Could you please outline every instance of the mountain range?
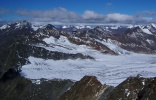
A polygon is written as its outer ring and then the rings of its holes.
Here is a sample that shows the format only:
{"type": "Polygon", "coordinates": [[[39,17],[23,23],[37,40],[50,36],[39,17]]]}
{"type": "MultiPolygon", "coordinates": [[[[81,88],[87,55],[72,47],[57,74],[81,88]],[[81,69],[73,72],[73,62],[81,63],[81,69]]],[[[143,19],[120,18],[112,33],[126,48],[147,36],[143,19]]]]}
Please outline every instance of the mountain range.
{"type": "MultiPolygon", "coordinates": [[[[156,90],[150,90],[155,82],[155,78],[139,78],[141,77],[131,78],[127,79],[127,77],[136,75],[141,74],[145,77],[154,77],[155,73],[155,67],[156,63],[154,59],[155,59],[156,49],[156,24],[144,25],[122,26],[97,26],[91,25],[81,26],[83,25],[54,26],[50,24],[44,26],[40,26],[34,25],[26,21],[25,21],[15,23],[11,24],[7,24],[0,26],[0,85],[0,92],[4,94],[0,97],[4,99],[11,99],[16,98],[20,100],[24,95],[27,98],[21,100],[26,100],[30,99],[34,100],[40,98],[46,100],[46,94],[42,94],[45,92],[47,93],[47,99],[57,100],[60,96],[60,100],[80,100],[90,94],[88,93],[89,89],[87,83],[89,82],[98,87],[92,87],[92,84],[90,89],[98,91],[96,93],[92,92],[91,93],[92,96],[83,100],[116,100],[115,97],[119,99],[124,98],[131,96],[130,99],[125,99],[127,100],[139,98],[144,100],[150,97],[148,93],[156,90]],[[145,80],[148,85],[139,85],[137,84],[139,88],[137,92],[133,90],[137,88],[133,83],[131,83],[133,88],[126,90],[126,97],[124,96],[125,94],[119,92],[121,97],[114,95],[123,88],[126,89],[125,85],[129,84],[129,79],[136,81],[139,80],[139,84],[145,80]],[[75,89],[81,88],[85,88],[86,86],[87,92],[85,96],[80,97],[81,91],[80,93],[71,95],[75,89]],[[52,83],[53,92],[51,97],[49,91],[46,86],[50,86],[52,83]],[[102,83],[102,84],[96,79],[93,75],[97,76],[102,83]],[[75,95],[80,96],[79,99],[73,99],[75,95]],[[92,75],[87,77],[87,76],[80,80],[84,75],[92,75]],[[32,90],[33,88],[37,96],[34,95],[32,90]],[[21,91],[25,91],[19,95],[17,93],[21,91]],[[37,88],[41,88],[41,90],[36,90],[37,88]],[[11,93],[15,93],[15,95],[10,95],[11,93]],[[40,95],[38,91],[40,91],[42,95],[40,95]],[[81,82],[74,82],[79,80],[81,82]],[[70,87],[72,89],[67,91],[70,87]],[[104,91],[108,89],[105,94],[104,91]],[[138,95],[131,95],[135,93],[138,95]],[[103,86],[104,83],[108,84],[103,86]],[[97,96],[94,95],[98,92],[97,96]],[[113,97],[109,96],[113,94],[113,97]],[[114,87],[108,85],[113,85],[114,87]],[[46,87],[46,90],[43,88],[46,87]],[[120,85],[124,84],[124,86],[120,85]],[[56,85],[61,84],[58,86],[56,85]]],[[[153,96],[150,100],[152,100],[153,96]]]]}

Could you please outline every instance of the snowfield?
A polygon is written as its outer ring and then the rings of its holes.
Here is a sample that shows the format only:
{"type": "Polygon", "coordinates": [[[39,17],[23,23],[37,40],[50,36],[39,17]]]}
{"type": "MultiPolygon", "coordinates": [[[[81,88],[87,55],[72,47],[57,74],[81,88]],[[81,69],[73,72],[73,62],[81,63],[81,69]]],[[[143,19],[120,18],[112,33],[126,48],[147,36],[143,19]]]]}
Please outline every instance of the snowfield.
{"type": "Polygon", "coordinates": [[[22,75],[27,78],[32,79],[39,79],[43,78],[48,79],[56,79],[54,78],[63,79],[70,79],[74,81],[76,81],[80,80],[83,76],[88,75],[97,76],[98,80],[99,80],[103,83],[101,84],[106,84],[114,86],[116,86],[122,82],[128,77],[132,76],[136,76],[139,74],[143,76],[144,77],[155,77],[156,75],[156,55],[138,54],[126,51],[121,48],[118,47],[114,42],[110,40],[106,42],[107,41],[98,41],[107,46],[111,49],[120,54],[121,55],[115,56],[116,55],[103,54],[95,50],[94,50],[90,47],[83,45],[78,45],[70,43],[66,37],[62,36],[58,39],[52,37],[46,38],[42,41],[44,41],[51,46],[47,47],[42,45],[37,45],[50,51],[57,51],[65,53],[73,54],[80,53],[84,55],[88,55],[94,58],[96,60],[82,59],[78,59],[74,60],[70,59],[66,60],[51,60],[53,59],[46,60],[41,58],[37,58],[31,57],[28,58],[31,63],[31,64],[26,65],[22,66],[21,70],[21,75],[22,75]]]}
{"type": "Polygon", "coordinates": [[[83,76],[88,75],[97,76],[98,80],[99,80],[104,84],[116,86],[122,82],[128,77],[133,76],[140,74],[144,77],[155,77],[156,75],[156,55],[138,54],[132,53],[129,55],[124,54],[122,55],[116,56],[110,55],[106,55],[96,52],[95,52],[94,56],[95,60],[87,60],[89,59],[84,60],[78,59],[74,60],[68,59],[70,60],[46,60],[39,58],[30,57],[28,58],[31,63],[31,64],[26,65],[22,66],[22,70],[21,75],[22,75],[27,78],[34,79],[41,79],[39,78],[52,79],[56,78],[63,79],[69,79],[77,81],[81,79],[83,76]]]}

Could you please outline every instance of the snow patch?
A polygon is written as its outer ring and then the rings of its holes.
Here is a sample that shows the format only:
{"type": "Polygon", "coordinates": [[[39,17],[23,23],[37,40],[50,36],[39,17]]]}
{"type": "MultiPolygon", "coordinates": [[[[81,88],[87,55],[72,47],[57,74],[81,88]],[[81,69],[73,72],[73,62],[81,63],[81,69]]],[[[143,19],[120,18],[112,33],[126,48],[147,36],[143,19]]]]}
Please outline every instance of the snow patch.
{"type": "Polygon", "coordinates": [[[130,91],[127,89],[125,89],[125,93],[127,97],[130,95],[130,91]]]}
{"type": "Polygon", "coordinates": [[[156,28],[156,25],[152,23],[151,25],[155,28],[156,28]]]}
{"type": "Polygon", "coordinates": [[[152,34],[149,30],[144,28],[145,29],[141,28],[144,33],[152,35],[152,34]]]}
{"type": "Polygon", "coordinates": [[[91,26],[86,26],[86,28],[93,29],[91,26]]]}
{"type": "MultiPolygon", "coordinates": [[[[52,51],[56,51],[60,52],[73,54],[80,53],[84,55],[88,55],[93,56],[93,53],[97,51],[92,49],[91,48],[91,47],[84,45],[77,45],[70,42],[67,37],[63,36],[59,36],[61,37],[58,39],[57,39],[53,37],[51,37],[43,39],[43,41],[47,42],[46,43],[50,45],[50,47],[40,46],[41,47],[42,47],[48,50],[52,51]]],[[[77,39],[76,37],[75,39],[77,39]]]]}
{"type": "Polygon", "coordinates": [[[0,27],[1,30],[6,29],[11,27],[8,25],[4,25],[0,27]]]}
{"type": "Polygon", "coordinates": [[[62,26],[62,28],[69,28],[66,26],[62,26]]]}
{"type": "Polygon", "coordinates": [[[75,26],[75,28],[80,29],[82,29],[86,27],[83,25],[77,25],[79,26],[75,26]]]}
{"type": "Polygon", "coordinates": [[[113,29],[118,29],[120,27],[118,26],[113,26],[109,28],[113,29]]]}
{"type": "Polygon", "coordinates": [[[39,79],[37,80],[31,80],[32,82],[33,83],[38,85],[41,84],[41,80],[39,79]]]}
{"type": "Polygon", "coordinates": [[[133,25],[130,25],[126,28],[130,28],[130,29],[134,27],[133,25]]]}
{"type": "Polygon", "coordinates": [[[38,29],[42,27],[38,26],[33,25],[31,26],[34,31],[38,30],[38,29]]]}
{"type": "Polygon", "coordinates": [[[143,85],[145,85],[145,82],[142,82],[143,85]]]}
{"type": "Polygon", "coordinates": [[[153,41],[148,39],[146,40],[149,44],[153,44],[155,42],[153,41]]]}
{"type": "Polygon", "coordinates": [[[118,43],[117,42],[110,39],[106,40],[108,41],[103,41],[95,40],[103,44],[104,45],[105,45],[109,48],[115,52],[119,54],[130,54],[130,52],[125,50],[121,48],[117,45],[118,43]]]}
{"type": "Polygon", "coordinates": [[[18,29],[19,28],[21,24],[19,23],[18,23],[15,25],[18,29]]]}

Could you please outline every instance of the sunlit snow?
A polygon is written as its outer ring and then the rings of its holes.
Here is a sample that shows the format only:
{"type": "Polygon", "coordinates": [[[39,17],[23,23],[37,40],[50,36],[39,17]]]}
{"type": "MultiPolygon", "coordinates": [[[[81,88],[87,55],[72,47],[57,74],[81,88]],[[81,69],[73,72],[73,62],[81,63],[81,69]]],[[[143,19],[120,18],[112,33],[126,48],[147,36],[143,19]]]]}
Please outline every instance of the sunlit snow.
{"type": "Polygon", "coordinates": [[[85,45],[79,45],[73,44],[66,38],[68,37],[62,36],[61,35],[59,39],[57,39],[53,37],[46,38],[42,41],[46,41],[45,42],[51,46],[49,47],[39,46],[42,47],[48,50],[53,51],[57,51],[65,53],[73,53],[71,54],[82,53],[84,55],[90,55],[92,56],[94,51],[95,52],[97,51],[90,48],[92,47],[89,47],[85,45]]]}
{"type": "Polygon", "coordinates": [[[11,27],[8,25],[4,25],[0,27],[0,31],[1,30],[11,27]]]}
{"type": "Polygon", "coordinates": [[[123,81],[128,77],[131,76],[135,76],[139,74],[140,74],[144,77],[154,77],[156,72],[156,55],[137,54],[125,55],[114,56],[112,55],[108,55],[96,54],[95,52],[95,56],[100,57],[94,60],[83,60],[79,59],[75,60],[56,60],[58,61],[50,60],[46,60],[39,58],[29,57],[31,64],[25,65],[22,67],[22,71],[21,73],[24,77],[32,79],[38,79],[42,78],[51,79],[57,78],[61,79],[65,79],[80,80],[83,76],[88,75],[90,75],[97,76],[100,81],[104,84],[112,85],[115,86],[122,82],[123,81]]]}
{"type": "Polygon", "coordinates": [[[143,32],[149,34],[153,34],[147,29],[142,29],[143,32]]]}
{"type": "Polygon", "coordinates": [[[111,49],[121,54],[122,55],[114,56],[116,55],[103,54],[95,50],[91,49],[92,48],[84,45],[78,45],[70,43],[66,37],[62,36],[58,39],[52,37],[46,38],[44,40],[47,44],[51,45],[49,47],[43,46],[39,46],[41,47],[51,51],[57,51],[71,54],[80,53],[84,55],[88,55],[93,57],[95,59],[93,60],[85,59],[87,60],[81,59],[71,60],[73,59],[63,60],[51,60],[53,59],[46,60],[39,58],[35,58],[31,56],[27,59],[32,63],[27,65],[22,66],[21,70],[21,75],[22,75],[27,78],[34,79],[38,79],[43,78],[48,79],[52,79],[56,78],[63,79],[80,80],[83,76],[88,75],[97,76],[98,79],[104,84],[106,84],[116,86],[126,79],[128,77],[132,76],[136,76],[139,74],[143,76],[144,77],[155,77],[156,69],[156,55],[138,54],[132,53],[122,49],[115,45],[113,41],[108,40],[107,42],[105,41],[101,41],[101,43],[106,45],[107,46],[111,49]]]}

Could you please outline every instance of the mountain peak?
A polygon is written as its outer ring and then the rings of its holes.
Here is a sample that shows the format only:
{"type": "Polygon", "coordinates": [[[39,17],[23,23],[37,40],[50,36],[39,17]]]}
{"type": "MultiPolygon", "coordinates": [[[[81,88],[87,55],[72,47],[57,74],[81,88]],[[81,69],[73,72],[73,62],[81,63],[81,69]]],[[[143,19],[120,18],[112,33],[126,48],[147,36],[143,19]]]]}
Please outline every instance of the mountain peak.
{"type": "Polygon", "coordinates": [[[11,27],[9,26],[11,25],[6,24],[4,26],[3,24],[0,28],[0,30],[6,29],[11,27]]]}
{"type": "Polygon", "coordinates": [[[70,89],[71,90],[69,90],[62,95],[59,100],[99,100],[99,98],[103,95],[101,94],[109,93],[108,89],[112,88],[112,87],[104,85],[103,85],[99,82],[95,76],[84,76],[81,80],[75,83],[70,89]]]}
{"type": "Polygon", "coordinates": [[[23,21],[15,23],[15,28],[21,28],[19,29],[31,27],[31,23],[25,20],[23,20],[23,21]]]}
{"type": "Polygon", "coordinates": [[[153,23],[151,23],[151,27],[152,25],[155,29],[156,27],[156,25],[153,23]]]}
{"type": "Polygon", "coordinates": [[[51,24],[47,24],[44,28],[50,28],[48,29],[54,28],[56,27],[51,24]]]}

